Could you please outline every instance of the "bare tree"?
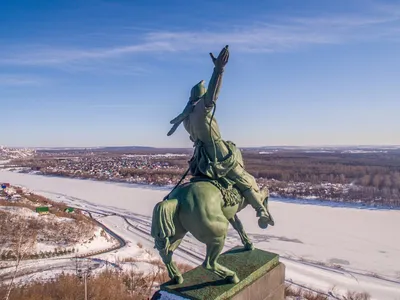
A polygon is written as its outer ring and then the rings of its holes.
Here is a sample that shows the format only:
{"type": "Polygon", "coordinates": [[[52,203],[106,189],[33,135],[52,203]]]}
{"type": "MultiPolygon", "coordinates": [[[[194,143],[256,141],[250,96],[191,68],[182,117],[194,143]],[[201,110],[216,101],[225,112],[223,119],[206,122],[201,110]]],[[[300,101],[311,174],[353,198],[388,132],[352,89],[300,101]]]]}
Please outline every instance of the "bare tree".
{"type": "Polygon", "coordinates": [[[9,284],[6,295],[4,300],[9,300],[10,295],[13,288],[15,279],[17,276],[19,268],[21,262],[27,255],[36,243],[37,233],[35,230],[30,229],[27,222],[21,222],[22,220],[21,218],[20,221],[14,229],[15,235],[14,234],[15,240],[14,238],[15,243],[12,244],[12,250],[14,255],[15,261],[15,268],[12,277],[11,281],[9,284]]]}

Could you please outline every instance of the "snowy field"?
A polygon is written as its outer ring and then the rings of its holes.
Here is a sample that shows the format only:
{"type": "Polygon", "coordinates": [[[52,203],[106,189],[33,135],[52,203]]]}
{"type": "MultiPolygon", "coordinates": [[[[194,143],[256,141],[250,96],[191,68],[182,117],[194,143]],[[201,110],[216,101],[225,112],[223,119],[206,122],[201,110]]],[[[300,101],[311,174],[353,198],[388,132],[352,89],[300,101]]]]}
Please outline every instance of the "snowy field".
{"type": "MultiPolygon", "coordinates": [[[[369,293],[373,299],[385,300],[400,299],[400,236],[398,232],[400,225],[400,210],[372,210],[287,203],[271,200],[270,209],[274,216],[277,225],[264,230],[258,228],[255,213],[249,206],[239,214],[248,234],[258,248],[277,253],[281,256],[281,260],[286,266],[286,281],[336,294],[349,290],[369,293]]],[[[158,255],[153,248],[153,241],[149,235],[152,209],[167,194],[166,190],[143,187],[127,184],[101,182],[15,173],[0,169],[0,182],[5,182],[26,187],[32,191],[56,201],[60,201],[91,211],[95,218],[127,241],[127,245],[116,251],[98,256],[99,259],[90,262],[104,267],[104,262],[116,262],[125,257],[136,257],[145,263],[135,263],[135,268],[148,268],[146,261],[157,259],[158,255]]],[[[175,260],[192,264],[199,264],[204,257],[204,246],[188,235],[175,256],[175,260]]],[[[231,229],[227,240],[225,250],[240,244],[239,236],[231,229]]],[[[53,260],[54,271],[63,268],[60,260],[53,260]]]]}

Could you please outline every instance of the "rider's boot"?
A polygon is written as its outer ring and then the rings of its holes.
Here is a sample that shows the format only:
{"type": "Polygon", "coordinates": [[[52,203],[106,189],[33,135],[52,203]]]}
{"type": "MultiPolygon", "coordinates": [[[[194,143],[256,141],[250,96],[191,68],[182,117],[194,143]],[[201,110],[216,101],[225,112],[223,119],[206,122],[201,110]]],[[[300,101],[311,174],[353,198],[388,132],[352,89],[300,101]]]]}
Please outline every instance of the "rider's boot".
{"type": "Polygon", "coordinates": [[[274,221],[271,215],[268,210],[268,206],[267,204],[264,208],[263,201],[268,199],[268,194],[267,190],[264,189],[263,191],[259,192],[251,188],[243,192],[243,195],[250,205],[255,209],[257,213],[257,217],[259,218],[259,222],[258,222],[260,227],[265,228],[269,225],[274,226],[274,221]]]}

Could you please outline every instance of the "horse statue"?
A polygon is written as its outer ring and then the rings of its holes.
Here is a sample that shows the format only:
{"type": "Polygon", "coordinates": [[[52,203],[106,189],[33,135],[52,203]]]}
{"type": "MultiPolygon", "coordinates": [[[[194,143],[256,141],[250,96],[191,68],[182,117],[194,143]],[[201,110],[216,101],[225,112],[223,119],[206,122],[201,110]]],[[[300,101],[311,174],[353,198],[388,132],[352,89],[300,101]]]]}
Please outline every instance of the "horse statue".
{"type": "MultiPolygon", "coordinates": [[[[238,232],[245,249],[251,251],[254,247],[244,230],[243,225],[236,214],[249,204],[234,186],[224,186],[220,181],[202,177],[193,177],[190,182],[184,183],[171,192],[167,199],[156,204],[153,211],[151,233],[155,241],[155,247],[159,253],[171,279],[178,284],[183,283],[183,278],[172,258],[174,252],[179,246],[185,235],[189,232],[200,242],[206,244],[206,256],[202,266],[218,275],[229,283],[238,283],[240,280],[235,272],[219,264],[218,259],[224,246],[229,224],[238,232]]],[[[268,190],[263,190],[264,200],[263,204],[267,209],[268,197],[268,190]]],[[[268,224],[259,224],[261,228],[266,228],[268,224]]]]}
{"type": "Polygon", "coordinates": [[[167,135],[172,135],[182,122],[191,139],[194,143],[195,150],[192,158],[189,162],[189,168],[173,190],[164,200],[156,204],[153,211],[151,235],[155,240],[155,244],[166,267],[170,278],[177,283],[183,283],[183,278],[172,259],[173,251],[177,249],[185,235],[189,232],[199,241],[206,244],[207,250],[206,257],[202,266],[232,283],[238,283],[239,279],[236,273],[218,263],[218,258],[224,246],[229,224],[238,232],[245,249],[252,250],[253,246],[236,214],[250,204],[257,212],[259,226],[266,229],[268,225],[274,226],[274,221],[268,210],[268,194],[267,190],[260,191],[254,177],[244,169],[244,162],[240,151],[233,142],[225,141],[221,138],[219,127],[214,115],[225,66],[229,58],[229,50],[227,44],[216,58],[210,53],[214,67],[210,81],[206,90],[203,80],[194,86],[191,90],[189,99],[182,113],[169,122],[174,125],[167,135]],[[194,175],[190,182],[180,185],[180,183],[189,171],[194,175]]]}

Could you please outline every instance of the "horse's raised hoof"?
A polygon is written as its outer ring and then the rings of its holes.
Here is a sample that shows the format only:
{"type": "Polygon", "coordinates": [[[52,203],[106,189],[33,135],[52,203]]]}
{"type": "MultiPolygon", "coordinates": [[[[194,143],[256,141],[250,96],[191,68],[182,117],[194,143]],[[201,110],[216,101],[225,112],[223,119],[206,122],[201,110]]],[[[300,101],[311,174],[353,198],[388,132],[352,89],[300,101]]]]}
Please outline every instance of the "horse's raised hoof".
{"type": "Polygon", "coordinates": [[[228,283],[231,283],[236,284],[240,282],[240,281],[237,275],[236,274],[232,276],[227,276],[226,279],[228,283]]]}
{"type": "Polygon", "coordinates": [[[258,224],[260,228],[264,229],[268,228],[269,223],[269,219],[268,218],[264,218],[262,217],[258,219],[258,224]]]}
{"type": "Polygon", "coordinates": [[[176,275],[174,278],[174,282],[177,284],[182,284],[184,280],[183,279],[182,275],[176,275]]]}
{"type": "Polygon", "coordinates": [[[254,245],[252,243],[248,243],[244,245],[245,250],[254,250],[254,245]]]}

